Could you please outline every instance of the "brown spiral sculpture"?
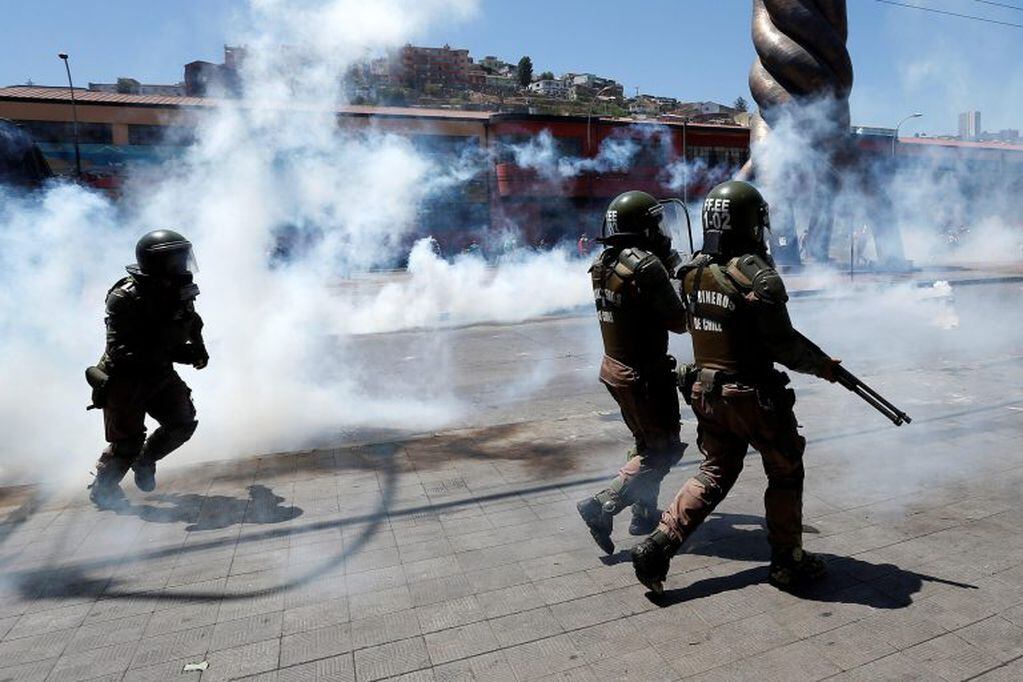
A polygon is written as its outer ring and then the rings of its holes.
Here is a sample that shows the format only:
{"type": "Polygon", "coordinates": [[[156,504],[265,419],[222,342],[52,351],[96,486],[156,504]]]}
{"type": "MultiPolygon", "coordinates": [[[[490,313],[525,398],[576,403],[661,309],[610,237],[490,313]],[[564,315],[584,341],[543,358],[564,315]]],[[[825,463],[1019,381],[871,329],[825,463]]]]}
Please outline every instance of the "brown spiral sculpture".
{"type": "MultiPolygon", "coordinates": [[[[750,91],[760,110],[751,119],[751,143],[755,144],[770,134],[772,126],[783,113],[811,101],[827,101],[827,125],[816,125],[808,128],[805,142],[828,155],[827,169],[814,171],[816,188],[812,199],[814,205],[806,235],[806,254],[815,260],[826,260],[833,220],[831,200],[837,189],[838,181],[836,167],[839,155],[844,151],[850,125],[849,96],[853,82],[853,68],[846,44],[848,28],[846,0],[753,0],[752,36],[757,55],[749,74],[750,91]]],[[[781,262],[796,263],[800,260],[792,210],[780,205],[773,246],[781,262]]],[[[740,177],[750,178],[755,170],[751,161],[741,171],[740,177]]],[[[775,193],[784,203],[793,198],[775,193]]]]}

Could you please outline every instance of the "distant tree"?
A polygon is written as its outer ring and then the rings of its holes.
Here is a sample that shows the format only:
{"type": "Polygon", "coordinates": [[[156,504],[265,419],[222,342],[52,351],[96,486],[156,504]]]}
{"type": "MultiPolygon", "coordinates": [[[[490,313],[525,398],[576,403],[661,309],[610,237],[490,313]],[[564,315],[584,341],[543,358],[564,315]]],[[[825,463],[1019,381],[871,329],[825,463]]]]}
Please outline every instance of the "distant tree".
{"type": "Polygon", "coordinates": [[[531,83],[533,74],[533,67],[531,59],[529,56],[524,56],[519,60],[516,71],[517,79],[521,87],[526,87],[531,83]]]}
{"type": "Polygon", "coordinates": [[[539,75],[539,80],[554,80],[555,78],[554,73],[548,70],[543,72],[539,75]]]}
{"type": "Polygon", "coordinates": [[[733,108],[739,112],[748,112],[748,102],[744,98],[740,96],[735,101],[733,104],[733,108]]]}

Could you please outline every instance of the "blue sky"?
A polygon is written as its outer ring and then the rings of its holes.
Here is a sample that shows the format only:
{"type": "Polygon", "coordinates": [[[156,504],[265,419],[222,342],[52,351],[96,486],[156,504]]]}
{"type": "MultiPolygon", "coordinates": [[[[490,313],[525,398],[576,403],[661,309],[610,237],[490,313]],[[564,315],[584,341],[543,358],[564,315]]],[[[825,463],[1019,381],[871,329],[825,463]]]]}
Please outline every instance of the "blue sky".
{"type": "MultiPolygon", "coordinates": [[[[694,100],[713,100],[730,103],[739,95],[749,98],[745,77],[753,54],[749,38],[750,0],[481,0],[475,17],[461,23],[441,23],[429,27],[416,43],[468,47],[474,56],[495,55],[511,61],[530,54],[537,70],[588,71],[619,78],[628,89],[694,100]]],[[[926,117],[906,124],[905,132],[947,133],[956,129],[956,114],[967,109],[980,109],[985,129],[1023,128],[1023,29],[1004,27],[880,4],[872,0],[849,0],[850,47],[856,72],[853,100],[853,121],[867,125],[890,125],[909,112],[922,111],[926,117]]],[[[1,0],[4,39],[0,51],[0,84],[24,83],[28,78],[39,84],[60,84],[65,77],[56,52],[70,51],[76,82],[111,81],[124,74],[148,82],[180,81],[183,63],[196,59],[219,60],[223,42],[236,42],[246,29],[247,0],[105,0],[96,3],[77,0],[1,0]]],[[[970,0],[902,0],[910,3],[1023,24],[1023,13],[970,0]]],[[[1022,7],[1023,0],[1005,0],[1022,7]]]]}

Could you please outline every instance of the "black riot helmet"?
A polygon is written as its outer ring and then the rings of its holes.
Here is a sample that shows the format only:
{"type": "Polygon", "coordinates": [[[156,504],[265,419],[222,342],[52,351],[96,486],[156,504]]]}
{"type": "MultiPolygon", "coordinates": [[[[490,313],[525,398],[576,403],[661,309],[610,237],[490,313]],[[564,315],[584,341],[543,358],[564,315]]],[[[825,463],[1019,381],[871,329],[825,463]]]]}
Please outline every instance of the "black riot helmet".
{"type": "Polygon", "coordinates": [[[643,240],[656,251],[662,249],[666,251],[670,249],[671,235],[662,224],[664,211],[663,205],[651,195],[645,192],[633,190],[622,193],[613,199],[606,210],[600,241],[611,245],[637,240],[643,240]]]}
{"type": "Polygon", "coordinates": [[[702,215],[704,241],[702,252],[713,256],[732,257],[749,253],[766,254],[766,231],[770,229],[768,205],[759,191],[751,184],[741,181],[728,181],[715,186],[705,199],[702,215]]]}
{"type": "Polygon", "coordinates": [[[189,276],[198,270],[193,254],[192,245],[183,235],[171,230],[155,230],[144,235],[137,243],[135,252],[137,265],[142,274],[160,278],[172,278],[189,276]]]}

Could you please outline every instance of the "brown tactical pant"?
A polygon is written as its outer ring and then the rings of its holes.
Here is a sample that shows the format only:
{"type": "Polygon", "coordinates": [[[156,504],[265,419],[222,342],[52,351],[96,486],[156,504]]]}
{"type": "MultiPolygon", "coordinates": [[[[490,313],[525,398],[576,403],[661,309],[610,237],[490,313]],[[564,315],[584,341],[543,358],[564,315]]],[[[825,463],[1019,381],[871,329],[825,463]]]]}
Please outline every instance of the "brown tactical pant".
{"type": "Polygon", "coordinates": [[[673,375],[666,364],[644,373],[606,355],[601,365],[600,379],[618,404],[623,418],[635,441],[635,452],[621,469],[611,488],[621,496],[624,506],[637,502],[655,509],[661,482],[672,466],[681,459],[684,448],[680,439],[680,415],[677,390],[673,375]]]}
{"type": "Polygon", "coordinates": [[[107,470],[123,475],[143,452],[152,462],[161,459],[189,439],[196,428],[196,413],[189,388],[174,370],[158,377],[142,378],[127,376],[110,377],[104,408],[105,437],[109,445],[104,451],[97,466],[98,473],[107,470]],[[145,418],[148,413],[160,426],[146,439],[145,418]]]}
{"type": "Polygon", "coordinates": [[[699,381],[693,388],[692,406],[698,420],[698,445],[704,457],[698,473],[684,484],[662,517],[660,529],[679,542],[684,542],[724,498],[736,481],[743,467],[745,454],[750,445],[760,452],[768,481],[764,498],[769,544],[776,550],[786,550],[801,546],[803,467],[802,458],[806,440],[798,433],[796,419],[792,410],[794,395],[789,388],[759,392],[752,388],[730,384],[723,387],[719,397],[703,394],[699,381]]]}

